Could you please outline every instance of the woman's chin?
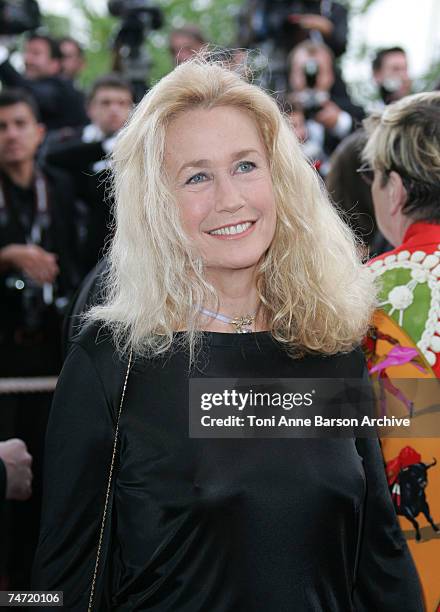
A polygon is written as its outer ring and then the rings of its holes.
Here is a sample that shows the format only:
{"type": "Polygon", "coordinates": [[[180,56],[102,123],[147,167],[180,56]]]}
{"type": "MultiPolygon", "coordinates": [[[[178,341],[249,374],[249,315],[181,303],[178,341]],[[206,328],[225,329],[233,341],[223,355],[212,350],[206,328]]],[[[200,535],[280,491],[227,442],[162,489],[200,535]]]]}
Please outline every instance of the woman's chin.
{"type": "Polygon", "coordinates": [[[207,263],[204,268],[208,271],[212,271],[218,273],[231,274],[238,271],[243,271],[247,270],[252,271],[254,270],[261,260],[261,257],[258,258],[251,257],[243,259],[226,261],[207,263]]]}

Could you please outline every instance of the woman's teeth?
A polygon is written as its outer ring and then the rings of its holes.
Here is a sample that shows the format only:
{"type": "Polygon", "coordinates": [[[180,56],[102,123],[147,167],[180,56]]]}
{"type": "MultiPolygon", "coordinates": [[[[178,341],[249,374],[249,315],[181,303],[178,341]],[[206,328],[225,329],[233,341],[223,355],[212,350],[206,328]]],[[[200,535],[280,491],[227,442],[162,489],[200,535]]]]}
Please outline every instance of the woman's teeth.
{"type": "Polygon", "coordinates": [[[228,235],[239,234],[245,232],[252,225],[251,221],[246,223],[240,224],[234,226],[230,226],[211,231],[210,230],[209,234],[214,235],[228,235]]]}

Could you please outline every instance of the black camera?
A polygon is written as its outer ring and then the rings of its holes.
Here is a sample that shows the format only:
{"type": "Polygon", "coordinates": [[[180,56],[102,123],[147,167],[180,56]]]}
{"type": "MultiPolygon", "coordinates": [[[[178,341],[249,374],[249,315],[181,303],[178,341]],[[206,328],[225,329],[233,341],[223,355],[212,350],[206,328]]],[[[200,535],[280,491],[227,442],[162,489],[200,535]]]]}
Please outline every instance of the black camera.
{"type": "Polygon", "coordinates": [[[38,28],[41,20],[39,7],[36,0],[0,0],[0,35],[11,35],[20,34],[24,32],[38,28]]]}
{"type": "Polygon", "coordinates": [[[118,43],[132,47],[140,46],[143,42],[146,31],[158,29],[163,26],[163,15],[161,9],[155,5],[151,0],[109,0],[108,5],[109,12],[114,16],[122,18],[123,21],[117,37],[118,43]]]}
{"type": "Polygon", "coordinates": [[[147,83],[151,62],[148,54],[143,44],[150,31],[158,29],[163,26],[163,12],[150,0],[108,0],[108,11],[114,16],[121,18],[122,22],[113,42],[114,62],[113,69],[122,73],[132,84],[136,103],[140,100],[148,87],[147,83]]]}
{"type": "Polygon", "coordinates": [[[10,311],[15,313],[19,327],[28,333],[35,333],[43,328],[47,315],[47,309],[55,307],[54,290],[54,286],[48,283],[42,286],[36,283],[31,279],[22,275],[11,274],[6,277],[5,282],[6,293],[4,297],[8,303],[10,311]]]}
{"type": "Polygon", "coordinates": [[[301,106],[306,119],[313,119],[316,114],[322,109],[325,103],[329,100],[329,93],[316,88],[319,71],[319,64],[313,59],[308,59],[303,68],[304,76],[306,84],[306,89],[300,92],[296,92],[294,95],[294,100],[301,106]]]}

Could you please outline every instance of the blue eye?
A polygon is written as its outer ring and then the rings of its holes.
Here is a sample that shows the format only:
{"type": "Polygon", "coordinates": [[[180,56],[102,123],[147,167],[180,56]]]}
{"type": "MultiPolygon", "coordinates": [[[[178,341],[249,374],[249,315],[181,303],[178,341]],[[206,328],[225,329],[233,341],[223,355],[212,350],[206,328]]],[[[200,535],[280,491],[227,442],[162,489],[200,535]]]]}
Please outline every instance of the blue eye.
{"type": "Polygon", "coordinates": [[[241,169],[242,172],[249,172],[256,167],[256,164],[252,162],[248,161],[243,161],[238,163],[237,169],[241,169]]]}
{"type": "Polygon", "coordinates": [[[206,175],[203,173],[199,173],[189,178],[186,182],[186,184],[198,184],[204,181],[205,178],[206,180],[206,175]]]}

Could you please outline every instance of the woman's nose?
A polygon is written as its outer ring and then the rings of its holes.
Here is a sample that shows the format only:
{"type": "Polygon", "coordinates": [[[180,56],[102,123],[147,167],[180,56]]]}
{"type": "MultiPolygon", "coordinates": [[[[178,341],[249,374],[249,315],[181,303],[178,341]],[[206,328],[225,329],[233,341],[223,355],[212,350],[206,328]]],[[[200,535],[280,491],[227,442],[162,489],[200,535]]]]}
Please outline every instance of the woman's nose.
{"type": "Polygon", "coordinates": [[[216,177],[215,186],[215,208],[216,212],[220,212],[224,211],[234,213],[244,206],[244,199],[240,189],[238,187],[234,181],[234,177],[228,176],[216,177]]]}

